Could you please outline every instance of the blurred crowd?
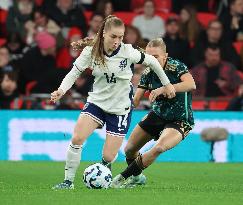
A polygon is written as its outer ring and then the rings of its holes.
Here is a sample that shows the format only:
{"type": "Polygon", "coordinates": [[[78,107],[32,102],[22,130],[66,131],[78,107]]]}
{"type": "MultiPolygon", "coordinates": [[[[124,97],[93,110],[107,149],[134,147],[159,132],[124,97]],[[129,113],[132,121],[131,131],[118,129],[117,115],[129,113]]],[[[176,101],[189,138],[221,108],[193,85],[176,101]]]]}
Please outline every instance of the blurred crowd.
{"type": "MultiPolygon", "coordinates": [[[[188,66],[197,84],[197,89],[193,94],[195,98],[204,101],[208,99],[227,99],[222,109],[235,110],[243,110],[243,0],[134,0],[0,0],[0,109],[82,109],[93,82],[92,71],[88,69],[80,76],[73,87],[57,105],[50,104],[48,94],[55,90],[72,67],[72,63],[79,53],[70,47],[70,43],[85,37],[94,37],[106,16],[114,14],[123,19],[126,25],[126,30],[123,42],[132,44],[141,48],[145,48],[148,41],[154,38],[162,37],[166,44],[169,56],[180,60],[188,66]]],[[[139,81],[144,68],[140,65],[135,65],[134,74],[132,81],[135,90],[139,81]]],[[[146,98],[140,108],[145,109],[149,107],[146,98]]]]}

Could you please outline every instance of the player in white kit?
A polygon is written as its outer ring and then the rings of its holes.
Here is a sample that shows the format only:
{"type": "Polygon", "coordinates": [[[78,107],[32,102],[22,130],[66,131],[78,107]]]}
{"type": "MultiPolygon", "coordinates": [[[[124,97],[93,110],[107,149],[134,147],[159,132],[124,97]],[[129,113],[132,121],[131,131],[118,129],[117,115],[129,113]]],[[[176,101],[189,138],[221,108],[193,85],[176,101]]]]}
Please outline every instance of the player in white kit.
{"type": "Polygon", "coordinates": [[[167,97],[171,98],[175,96],[175,89],[165,74],[158,61],[153,56],[145,54],[132,47],[132,45],[122,43],[125,29],[124,24],[121,19],[114,16],[108,16],[104,21],[97,35],[93,41],[88,41],[83,43],[83,47],[85,47],[80,55],[73,64],[73,67],[63,80],[59,88],[51,94],[51,101],[55,102],[61,98],[85,69],[92,68],[92,74],[95,78],[92,91],[90,92],[84,109],[80,115],[75,126],[71,142],[68,148],[65,169],[65,177],[63,182],[54,186],[53,189],[74,189],[73,183],[76,171],[80,163],[82,146],[84,142],[93,132],[96,128],[101,127],[106,123],[106,138],[102,155],[102,163],[109,167],[115,159],[120,147],[129,127],[131,118],[132,98],[132,90],[131,79],[133,75],[132,69],[134,63],[144,64],[152,68],[158,76],[165,88],[167,97]]]}

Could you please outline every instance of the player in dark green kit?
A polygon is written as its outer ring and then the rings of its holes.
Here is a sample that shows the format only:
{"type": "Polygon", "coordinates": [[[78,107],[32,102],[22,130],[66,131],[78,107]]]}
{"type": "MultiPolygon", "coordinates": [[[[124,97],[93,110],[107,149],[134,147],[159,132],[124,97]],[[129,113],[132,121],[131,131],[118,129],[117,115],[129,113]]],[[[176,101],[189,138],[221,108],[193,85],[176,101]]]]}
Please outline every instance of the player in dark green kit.
{"type": "Polygon", "coordinates": [[[152,109],[134,129],[125,148],[126,159],[128,166],[126,169],[114,178],[111,186],[114,188],[121,188],[132,187],[138,185],[145,184],[146,178],[142,173],[144,169],[151,165],[160,154],[176,146],[179,142],[185,138],[194,125],[194,121],[192,109],[192,96],[190,91],[196,88],[195,82],[186,65],[180,61],[170,58],[166,52],[166,47],[162,39],[156,39],[149,42],[146,48],[146,53],[154,56],[158,60],[176,91],[176,97],[170,98],[165,94],[164,89],[157,76],[150,68],[146,68],[142,76],[135,95],[134,98],[134,107],[138,106],[141,98],[147,90],[151,91],[149,99],[152,104],[152,109]],[[156,144],[148,151],[142,155],[138,152],[146,143],[153,139],[157,140],[156,144]]]}

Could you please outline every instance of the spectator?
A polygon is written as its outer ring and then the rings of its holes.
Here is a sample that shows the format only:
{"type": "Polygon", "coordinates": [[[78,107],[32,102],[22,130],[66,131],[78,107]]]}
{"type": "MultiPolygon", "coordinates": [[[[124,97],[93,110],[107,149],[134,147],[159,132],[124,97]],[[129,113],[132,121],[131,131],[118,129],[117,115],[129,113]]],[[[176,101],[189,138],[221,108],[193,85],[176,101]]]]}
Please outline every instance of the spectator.
{"type": "Polygon", "coordinates": [[[8,34],[12,33],[12,32],[16,33],[16,32],[20,33],[22,39],[24,40],[26,35],[26,30],[25,32],[24,24],[29,20],[31,20],[31,16],[33,13],[33,9],[34,5],[32,0],[19,0],[9,9],[6,24],[6,26],[8,34]]]}
{"type": "Polygon", "coordinates": [[[192,45],[197,40],[199,36],[202,29],[201,30],[201,26],[198,20],[197,19],[197,11],[193,6],[187,5],[185,6],[184,6],[180,12],[180,35],[183,39],[187,39],[192,45]]]}
{"type": "Polygon", "coordinates": [[[224,26],[224,31],[226,39],[227,39],[232,42],[237,41],[242,41],[243,39],[243,1],[241,0],[233,0],[230,2],[230,6],[229,10],[223,13],[222,14],[219,19],[221,19],[220,20],[224,26]]]}
{"type": "Polygon", "coordinates": [[[243,111],[243,85],[242,83],[239,87],[237,96],[232,99],[229,104],[227,108],[227,110],[232,111],[243,111]]]}
{"type": "Polygon", "coordinates": [[[210,22],[206,31],[206,33],[202,33],[202,34],[192,50],[191,57],[193,67],[194,66],[200,62],[203,61],[204,57],[205,50],[209,45],[213,44],[220,48],[221,52],[221,55],[222,59],[231,63],[238,69],[241,69],[241,61],[235,49],[232,45],[231,42],[227,41],[222,35],[223,30],[222,32],[223,27],[220,21],[216,20],[214,20],[210,22]]]}
{"type": "Polygon", "coordinates": [[[179,20],[175,17],[171,17],[167,19],[166,24],[166,31],[165,35],[163,39],[166,45],[167,51],[168,52],[170,57],[181,60],[183,62],[188,66],[190,66],[189,61],[189,57],[188,53],[190,53],[190,50],[189,43],[186,39],[182,39],[179,34],[179,20]]]}
{"type": "MultiPolygon", "coordinates": [[[[32,44],[34,41],[34,39],[35,35],[39,32],[45,31],[51,34],[56,37],[59,35],[59,39],[61,35],[60,36],[61,29],[53,20],[49,19],[46,13],[42,8],[39,8],[35,10],[33,16],[33,20],[34,21],[30,20],[25,23],[25,28],[27,32],[27,34],[26,41],[28,45],[32,44]]],[[[62,41],[64,40],[62,39],[61,39],[62,41]]]]}
{"type": "Polygon", "coordinates": [[[113,5],[111,0],[100,0],[100,2],[99,0],[97,4],[96,11],[94,12],[102,14],[105,18],[106,17],[113,14],[114,10],[113,5]]]}
{"type": "Polygon", "coordinates": [[[155,6],[153,1],[151,0],[146,0],[144,3],[144,14],[136,16],[133,20],[132,23],[132,25],[138,28],[142,36],[142,38],[148,41],[164,35],[165,31],[165,27],[164,22],[160,17],[155,15],[155,6]]]}
{"type": "Polygon", "coordinates": [[[77,7],[73,9],[72,0],[57,0],[57,2],[55,6],[54,7],[50,7],[47,11],[49,17],[55,21],[62,29],[62,34],[64,38],[67,38],[68,32],[71,26],[72,27],[77,27],[81,30],[84,35],[86,35],[87,29],[86,20],[84,15],[82,9],[77,7]]]}
{"type": "Polygon", "coordinates": [[[193,92],[194,96],[201,97],[217,97],[221,96],[230,97],[235,93],[237,88],[241,81],[240,77],[237,72],[235,68],[232,64],[225,62],[221,60],[221,55],[220,48],[215,46],[208,46],[205,51],[205,60],[201,63],[192,69],[192,74],[194,78],[197,85],[197,89],[193,92]]]}
{"type": "Polygon", "coordinates": [[[94,38],[102,24],[104,19],[104,16],[103,15],[98,13],[94,13],[91,17],[89,23],[89,28],[87,34],[88,37],[93,38],[94,38]]]}
{"type": "Polygon", "coordinates": [[[21,103],[18,98],[19,96],[17,89],[17,73],[13,71],[6,71],[5,73],[4,71],[0,77],[0,86],[1,84],[0,91],[0,109],[17,109],[21,107],[21,103]]]}
{"type": "Polygon", "coordinates": [[[139,30],[135,27],[130,25],[131,26],[126,26],[124,38],[124,43],[131,44],[134,46],[137,46],[141,48],[145,48],[147,44],[142,38],[139,30]]]}
{"type": "Polygon", "coordinates": [[[56,66],[57,68],[70,69],[72,64],[76,58],[77,58],[80,53],[79,51],[73,50],[71,46],[70,47],[71,42],[74,42],[79,40],[82,38],[82,34],[79,28],[74,27],[69,30],[69,32],[67,41],[67,45],[60,49],[60,50],[57,55],[56,60],[56,66]]]}
{"type": "Polygon", "coordinates": [[[10,60],[10,56],[8,48],[5,46],[1,46],[0,49],[0,74],[9,69],[8,67],[9,65],[10,60]]]}
{"type": "Polygon", "coordinates": [[[7,46],[9,50],[10,54],[10,61],[16,63],[14,62],[18,63],[23,57],[26,47],[26,46],[22,40],[19,33],[10,33],[7,37],[7,46]]]}
{"type": "MultiPolygon", "coordinates": [[[[21,62],[20,79],[20,86],[21,92],[25,92],[25,88],[27,84],[32,81],[36,81],[36,85],[33,89],[33,92],[40,93],[47,93],[54,89],[60,82],[59,80],[60,76],[64,70],[56,69],[55,64],[56,45],[56,41],[54,37],[46,32],[39,32],[36,36],[37,47],[35,47],[26,52],[21,62]]],[[[67,74],[65,72],[63,75],[67,74]]]]}

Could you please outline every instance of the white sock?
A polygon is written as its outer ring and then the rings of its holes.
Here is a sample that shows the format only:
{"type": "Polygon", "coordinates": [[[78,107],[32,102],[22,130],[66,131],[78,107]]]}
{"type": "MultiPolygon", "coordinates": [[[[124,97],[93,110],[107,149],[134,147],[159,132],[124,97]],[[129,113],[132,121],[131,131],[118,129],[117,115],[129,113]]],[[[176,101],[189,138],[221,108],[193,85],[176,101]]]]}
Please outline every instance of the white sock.
{"type": "Polygon", "coordinates": [[[75,175],[80,163],[82,147],[82,145],[74,145],[71,143],[70,143],[67,150],[67,155],[65,169],[65,180],[68,180],[73,182],[74,180],[75,175]]]}

